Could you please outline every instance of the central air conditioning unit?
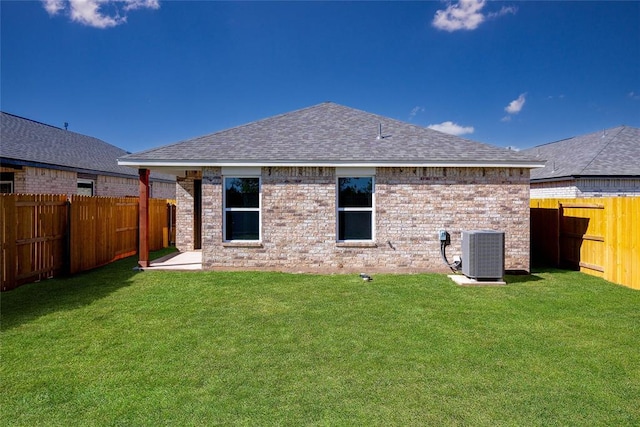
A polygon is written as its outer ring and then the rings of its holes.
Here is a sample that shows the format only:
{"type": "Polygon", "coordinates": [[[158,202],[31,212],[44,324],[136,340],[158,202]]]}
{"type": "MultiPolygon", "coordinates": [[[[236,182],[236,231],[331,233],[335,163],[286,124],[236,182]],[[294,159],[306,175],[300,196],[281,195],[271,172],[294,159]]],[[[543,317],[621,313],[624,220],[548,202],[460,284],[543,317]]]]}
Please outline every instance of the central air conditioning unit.
{"type": "Polygon", "coordinates": [[[501,280],[504,275],[504,242],[505,236],[504,232],[488,230],[475,230],[471,231],[462,231],[462,238],[461,242],[462,250],[462,273],[469,278],[480,280],[501,280]]]}

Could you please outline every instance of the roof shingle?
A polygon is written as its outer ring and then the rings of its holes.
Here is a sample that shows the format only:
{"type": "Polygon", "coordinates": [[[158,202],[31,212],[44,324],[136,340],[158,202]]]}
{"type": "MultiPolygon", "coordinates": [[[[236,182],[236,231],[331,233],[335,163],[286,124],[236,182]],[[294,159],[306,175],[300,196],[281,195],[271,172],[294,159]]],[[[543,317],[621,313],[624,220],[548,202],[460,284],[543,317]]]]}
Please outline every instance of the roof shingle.
{"type": "Polygon", "coordinates": [[[523,151],[525,153],[547,161],[546,168],[532,171],[531,180],[551,179],[580,176],[640,176],[640,129],[626,126],[620,126],[614,128],[570,138],[534,147],[523,151]]]}
{"type": "Polygon", "coordinates": [[[530,163],[536,160],[514,151],[472,141],[382,116],[328,102],[181,142],[121,157],[120,161],[129,164],[152,162],[156,164],[175,164],[180,162],[216,164],[231,163],[277,164],[300,163],[337,164],[348,162],[358,164],[374,163],[397,164],[427,162],[468,162],[472,163],[501,162],[530,163]],[[380,126],[382,131],[382,138],[377,139],[380,126]]]}
{"type": "MultiPolygon", "coordinates": [[[[14,160],[79,170],[134,177],[138,176],[136,171],[128,167],[119,165],[116,160],[128,152],[96,138],[63,129],[0,111],[0,156],[7,161],[14,160]]],[[[174,180],[172,176],[154,174],[153,179],[174,180]]]]}

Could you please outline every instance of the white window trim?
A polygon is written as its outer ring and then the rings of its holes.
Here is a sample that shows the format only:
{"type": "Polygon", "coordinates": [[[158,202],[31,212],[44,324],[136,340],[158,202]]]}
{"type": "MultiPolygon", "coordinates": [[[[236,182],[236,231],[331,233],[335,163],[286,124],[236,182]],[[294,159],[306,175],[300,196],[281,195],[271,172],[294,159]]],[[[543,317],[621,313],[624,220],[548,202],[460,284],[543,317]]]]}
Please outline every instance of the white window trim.
{"type": "Polygon", "coordinates": [[[223,204],[222,233],[223,243],[236,243],[240,244],[247,243],[262,243],[262,180],[261,176],[251,175],[245,175],[239,176],[235,175],[229,176],[223,176],[222,190],[223,192],[223,204]],[[226,208],[226,179],[235,179],[238,178],[258,178],[258,208],[226,208]],[[226,237],[227,217],[226,212],[254,212],[258,211],[259,231],[259,236],[257,240],[227,240],[226,237]]]}
{"type": "MultiPolygon", "coordinates": [[[[354,175],[340,174],[336,173],[336,179],[335,183],[336,193],[335,195],[336,199],[336,223],[335,234],[337,243],[370,243],[375,242],[376,238],[376,208],[375,210],[376,202],[376,182],[375,175],[361,175],[363,174],[354,175]],[[372,204],[370,208],[360,207],[349,207],[341,208],[339,205],[339,178],[372,178],[372,204]],[[371,212],[371,239],[339,239],[339,230],[340,226],[339,221],[339,212],[371,212]]],[[[363,168],[357,168],[361,173],[363,168]]]]}

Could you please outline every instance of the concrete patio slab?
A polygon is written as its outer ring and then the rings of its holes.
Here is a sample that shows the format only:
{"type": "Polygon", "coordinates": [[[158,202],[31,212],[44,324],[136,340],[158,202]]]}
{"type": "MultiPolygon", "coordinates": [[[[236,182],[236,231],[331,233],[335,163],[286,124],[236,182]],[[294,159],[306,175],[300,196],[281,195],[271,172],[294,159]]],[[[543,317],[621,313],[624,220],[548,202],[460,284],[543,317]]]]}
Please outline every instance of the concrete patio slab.
{"type": "Polygon", "coordinates": [[[464,286],[501,286],[506,285],[506,282],[501,280],[479,281],[475,279],[469,278],[463,275],[459,275],[448,275],[449,278],[459,285],[464,286]]]}
{"type": "Polygon", "coordinates": [[[202,270],[202,255],[201,251],[190,251],[188,252],[176,252],[157,259],[150,262],[150,266],[142,269],[143,270],[202,270]]]}

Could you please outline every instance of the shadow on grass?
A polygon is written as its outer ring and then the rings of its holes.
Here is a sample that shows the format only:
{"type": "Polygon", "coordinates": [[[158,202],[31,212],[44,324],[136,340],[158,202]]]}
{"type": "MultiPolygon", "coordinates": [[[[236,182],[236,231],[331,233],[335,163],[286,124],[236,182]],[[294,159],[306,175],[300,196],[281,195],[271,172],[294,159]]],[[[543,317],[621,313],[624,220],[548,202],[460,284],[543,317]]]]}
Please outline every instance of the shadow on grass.
{"type": "Polygon", "coordinates": [[[504,278],[508,285],[533,282],[544,280],[545,279],[534,274],[530,274],[524,275],[526,274],[511,275],[507,274],[504,278]]]}
{"type": "Polygon", "coordinates": [[[545,280],[545,278],[540,276],[540,274],[547,274],[547,273],[555,275],[573,274],[577,271],[569,269],[563,269],[555,267],[550,267],[538,266],[531,269],[531,274],[505,274],[505,280],[508,284],[512,284],[532,282],[545,280]]]}
{"type": "MultiPolygon", "coordinates": [[[[132,277],[140,273],[134,270],[137,264],[137,256],[132,256],[90,271],[77,274],[69,277],[50,279],[21,286],[13,290],[0,294],[0,329],[5,330],[17,327],[45,315],[57,312],[71,310],[88,305],[120,289],[130,285],[132,277]]],[[[152,259],[170,253],[168,249],[152,253],[152,259]]]]}

